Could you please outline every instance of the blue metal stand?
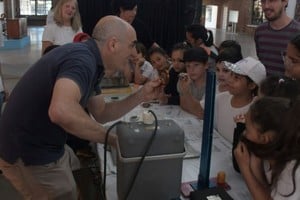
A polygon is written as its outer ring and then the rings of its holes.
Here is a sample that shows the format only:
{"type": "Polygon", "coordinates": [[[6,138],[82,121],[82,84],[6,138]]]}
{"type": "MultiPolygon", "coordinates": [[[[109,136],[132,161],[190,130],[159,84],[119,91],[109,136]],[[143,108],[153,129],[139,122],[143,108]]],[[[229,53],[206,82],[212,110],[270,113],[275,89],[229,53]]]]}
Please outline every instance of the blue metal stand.
{"type": "Polygon", "coordinates": [[[216,80],[216,76],[214,71],[210,70],[207,71],[206,82],[205,100],[204,119],[203,117],[204,122],[203,126],[202,143],[201,153],[200,166],[198,178],[197,189],[201,189],[208,188],[209,186],[210,167],[211,161],[211,157],[212,141],[213,137],[212,137],[214,126],[214,108],[215,102],[216,80]]]}

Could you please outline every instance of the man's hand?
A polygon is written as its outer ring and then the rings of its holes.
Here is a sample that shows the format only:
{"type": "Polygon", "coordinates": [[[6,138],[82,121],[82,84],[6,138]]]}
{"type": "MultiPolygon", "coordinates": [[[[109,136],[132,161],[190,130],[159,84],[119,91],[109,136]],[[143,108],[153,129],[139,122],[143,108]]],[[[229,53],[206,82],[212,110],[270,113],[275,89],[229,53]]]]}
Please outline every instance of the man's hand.
{"type": "Polygon", "coordinates": [[[164,84],[163,86],[162,81],[161,79],[157,79],[155,80],[147,82],[143,87],[142,86],[141,93],[142,97],[144,102],[156,99],[158,99],[159,96],[163,90],[164,84]]]}
{"type": "Polygon", "coordinates": [[[168,102],[168,98],[172,97],[171,96],[170,94],[166,94],[163,92],[161,92],[161,95],[160,93],[158,99],[160,104],[162,105],[166,105],[168,102]]]}

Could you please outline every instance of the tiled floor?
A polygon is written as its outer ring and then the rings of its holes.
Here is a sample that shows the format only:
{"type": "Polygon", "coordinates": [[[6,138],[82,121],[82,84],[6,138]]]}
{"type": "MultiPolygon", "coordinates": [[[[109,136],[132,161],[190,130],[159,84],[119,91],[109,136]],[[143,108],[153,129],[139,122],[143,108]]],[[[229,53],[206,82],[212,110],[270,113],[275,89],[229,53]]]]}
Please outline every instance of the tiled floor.
{"type": "Polygon", "coordinates": [[[21,49],[11,50],[0,50],[0,60],[2,67],[2,73],[4,74],[4,78],[5,84],[8,90],[11,91],[19,79],[27,70],[30,66],[38,60],[41,55],[41,47],[42,47],[41,43],[43,30],[45,28],[41,27],[31,27],[28,29],[28,33],[30,37],[31,43],[25,47],[21,49]]]}
{"type": "MultiPolygon", "coordinates": [[[[31,44],[22,49],[12,50],[0,50],[0,61],[2,64],[2,71],[4,75],[4,79],[7,89],[11,91],[19,79],[29,67],[39,59],[41,55],[41,41],[42,37],[43,27],[28,27],[28,33],[30,37],[31,44]]],[[[233,39],[238,41],[242,46],[243,56],[256,56],[254,43],[253,36],[242,33],[235,34],[229,33],[223,30],[213,30],[215,38],[215,44],[218,45],[224,40],[229,39],[233,39]]]]}

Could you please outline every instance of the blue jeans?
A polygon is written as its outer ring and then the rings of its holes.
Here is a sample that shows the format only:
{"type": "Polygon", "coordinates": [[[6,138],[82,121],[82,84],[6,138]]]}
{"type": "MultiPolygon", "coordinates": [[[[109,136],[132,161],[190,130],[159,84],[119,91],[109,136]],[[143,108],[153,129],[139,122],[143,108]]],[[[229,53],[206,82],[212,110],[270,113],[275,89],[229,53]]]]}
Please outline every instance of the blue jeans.
{"type": "Polygon", "coordinates": [[[5,92],[0,92],[0,118],[2,113],[2,108],[5,98],[5,92]]]}

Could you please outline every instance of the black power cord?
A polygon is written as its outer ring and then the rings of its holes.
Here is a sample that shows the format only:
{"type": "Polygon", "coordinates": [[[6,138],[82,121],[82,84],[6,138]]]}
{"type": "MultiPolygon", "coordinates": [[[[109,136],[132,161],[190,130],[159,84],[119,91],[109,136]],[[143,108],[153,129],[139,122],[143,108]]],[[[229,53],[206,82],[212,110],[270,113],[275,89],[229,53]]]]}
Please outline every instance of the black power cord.
{"type": "Polygon", "coordinates": [[[113,128],[120,123],[122,122],[120,121],[118,121],[116,122],[107,129],[105,137],[104,148],[104,171],[102,187],[102,199],[104,200],[108,199],[106,197],[106,179],[107,163],[107,154],[108,138],[109,134],[112,129],[113,128]]]}
{"type": "Polygon", "coordinates": [[[135,182],[138,174],[142,165],[143,162],[146,156],[149,151],[152,144],[157,133],[158,123],[157,117],[156,117],[155,113],[151,110],[147,111],[149,112],[154,116],[155,122],[155,128],[151,137],[147,144],[144,152],[141,159],[138,164],[137,168],[134,174],[133,178],[127,191],[125,196],[125,200],[127,200],[129,196],[135,182]]]}

